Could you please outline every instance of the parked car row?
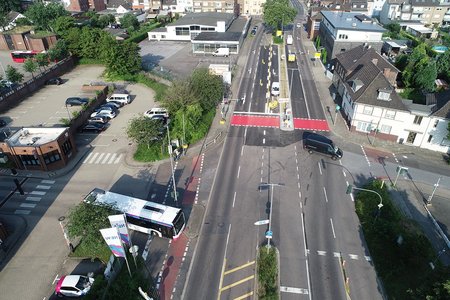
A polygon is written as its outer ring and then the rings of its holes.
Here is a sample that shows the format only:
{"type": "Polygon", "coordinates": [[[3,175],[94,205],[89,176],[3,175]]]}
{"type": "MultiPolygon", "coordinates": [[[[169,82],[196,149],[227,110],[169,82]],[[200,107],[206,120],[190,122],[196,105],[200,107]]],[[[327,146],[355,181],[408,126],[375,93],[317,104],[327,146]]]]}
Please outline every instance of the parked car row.
{"type": "MultiPolygon", "coordinates": [[[[81,129],[82,132],[94,132],[98,133],[106,130],[109,125],[109,121],[114,118],[119,114],[119,109],[125,105],[131,103],[131,98],[129,94],[119,94],[115,93],[106,99],[106,103],[100,106],[93,112],[85,125],[81,129]]],[[[126,91],[120,91],[123,92],[128,92],[126,91]]]]}

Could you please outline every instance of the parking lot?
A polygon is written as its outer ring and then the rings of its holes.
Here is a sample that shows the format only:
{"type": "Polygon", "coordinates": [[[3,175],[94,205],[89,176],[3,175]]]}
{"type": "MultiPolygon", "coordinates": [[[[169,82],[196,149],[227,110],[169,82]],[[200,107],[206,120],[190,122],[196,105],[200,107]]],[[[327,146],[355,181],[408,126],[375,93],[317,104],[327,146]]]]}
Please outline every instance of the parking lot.
{"type": "Polygon", "coordinates": [[[2,78],[6,78],[5,73],[6,70],[8,65],[15,67],[18,71],[24,75],[24,80],[22,81],[26,81],[32,78],[31,74],[24,71],[22,63],[16,63],[12,61],[11,54],[9,54],[13,51],[0,51],[0,75],[2,78]]]}

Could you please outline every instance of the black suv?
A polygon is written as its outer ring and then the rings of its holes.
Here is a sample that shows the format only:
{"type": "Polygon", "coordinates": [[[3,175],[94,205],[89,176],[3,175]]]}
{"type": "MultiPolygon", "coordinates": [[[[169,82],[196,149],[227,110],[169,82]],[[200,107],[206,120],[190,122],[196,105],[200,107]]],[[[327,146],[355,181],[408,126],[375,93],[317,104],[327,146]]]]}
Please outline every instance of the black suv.
{"type": "Polygon", "coordinates": [[[59,85],[63,83],[63,80],[61,78],[57,77],[56,78],[52,78],[46,81],[46,85],[59,85]]]}
{"type": "Polygon", "coordinates": [[[68,99],[67,97],[65,104],[71,106],[79,106],[83,105],[88,104],[89,100],[87,98],[73,97],[69,97],[68,99]]]}

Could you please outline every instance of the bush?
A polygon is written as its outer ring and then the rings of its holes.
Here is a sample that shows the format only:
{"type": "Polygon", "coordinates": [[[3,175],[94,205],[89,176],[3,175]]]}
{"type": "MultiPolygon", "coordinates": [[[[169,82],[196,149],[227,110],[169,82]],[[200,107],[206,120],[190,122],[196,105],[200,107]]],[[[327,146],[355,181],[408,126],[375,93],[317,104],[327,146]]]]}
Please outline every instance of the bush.
{"type": "Polygon", "coordinates": [[[259,248],[258,259],[257,265],[258,269],[259,290],[258,293],[259,299],[278,299],[278,288],[277,284],[278,280],[278,274],[277,257],[276,250],[273,246],[268,251],[266,247],[259,248]]]}
{"type": "Polygon", "coordinates": [[[162,143],[156,143],[148,147],[144,144],[139,144],[135,153],[134,154],[133,158],[137,161],[144,162],[149,162],[161,160],[169,157],[167,148],[165,145],[164,147],[162,143]]]}
{"type": "Polygon", "coordinates": [[[278,44],[283,44],[283,40],[282,36],[274,36],[273,39],[273,43],[278,44]]]}

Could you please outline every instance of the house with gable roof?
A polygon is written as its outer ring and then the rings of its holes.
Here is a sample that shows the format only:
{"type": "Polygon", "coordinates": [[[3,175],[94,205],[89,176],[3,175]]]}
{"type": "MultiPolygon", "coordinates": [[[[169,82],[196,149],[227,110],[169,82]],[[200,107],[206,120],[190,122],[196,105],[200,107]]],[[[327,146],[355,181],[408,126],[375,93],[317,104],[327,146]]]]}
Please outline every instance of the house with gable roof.
{"type": "Polygon", "coordinates": [[[337,91],[338,96],[342,99],[341,106],[341,111],[346,119],[349,130],[370,135],[383,139],[446,153],[450,148],[450,142],[447,138],[447,128],[450,116],[450,91],[437,94],[429,94],[425,105],[414,103],[410,100],[403,99],[396,93],[395,86],[397,76],[399,71],[369,45],[365,44],[336,55],[335,62],[335,68],[333,76],[333,84],[337,91]]]}

